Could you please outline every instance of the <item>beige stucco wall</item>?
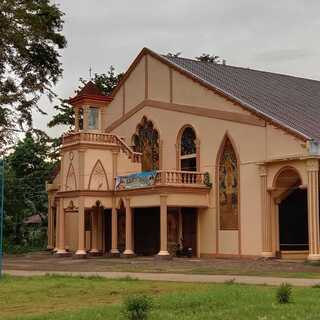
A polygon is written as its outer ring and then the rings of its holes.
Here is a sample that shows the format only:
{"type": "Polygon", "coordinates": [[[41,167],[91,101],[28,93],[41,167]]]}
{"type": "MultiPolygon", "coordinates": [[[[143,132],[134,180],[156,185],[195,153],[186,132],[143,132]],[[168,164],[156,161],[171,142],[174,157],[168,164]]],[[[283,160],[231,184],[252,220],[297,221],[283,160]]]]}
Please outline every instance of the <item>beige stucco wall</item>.
{"type": "MultiPolygon", "coordinates": [[[[187,194],[168,195],[168,206],[190,206],[207,207],[199,209],[199,241],[200,253],[209,255],[218,253],[227,254],[260,255],[262,250],[261,221],[261,204],[259,163],[272,159],[307,155],[305,144],[301,140],[274,126],[269,124],[265,126],[237,122],[237,117],[232,121],[156,108],[147,105],[144,108],[132,114],[127,120],[116,127],[112,132],[124,138],[127,144],[131,145],[131,138],[143,116],[153,121],[154,125],[158,131],[162,142],[162,169],[176,169],[176,141],[179,129],[188,123],[193,126],[200,141],[200,172],[209,171],[213,185],[208,198],[187,194]],[[231,139],[239,157],[240,173],[240,231],[219,231],[217,227],[217,194],[218,190],[216,173],[218,152],[224,137],[227,133],[231,139]]],[[[250,115],[250,113],[174,70],[171,70],[172,78],[170,82],[170,68],[149,55],[147,60],[143,57],[121,88],[116,93],[113,101],[107,107],[103,114],[103,123],[106,128],[145,99],[166,102],[168,107],[171,99],[173,103],[189,106],[206,108],[212,110],[224,111],[234,115],[250,115]],[[146,65],[148,72],[146,77],[146,65]]],[[[92,170],[97,160],[101,160],[108,177],[109,187],[112,182],[112,153],[107,150],[99,150],[87,149],[85,153],[84,186],[87,188],[92,170]]],[[[118,156],[118,176],[140,171],[141,165],[130,161],[125,153],[120,152],[118,156]]],[[[132,197],[131,206],[136,207],[159,205],[159,195],[141,195],[132,197]]],[[[269,165],[268,174],[268,187],[271,188],[274,177],[282,166],[287,164],[283,162],[269,165]]],[[[61,173],[65,178],[71,161],[67,151],[63,156],[61,173]]],[[[305,165],[298,161],[289,163],[296,167],[301,173],[303,184],[307,183],[305,165]]],[[[74,150],[72,162],[79,182],[79,154],[74,150]]],[[[111,198],[102,199],[104,207],[111,207],[111,198]]],[[[85,203],[86,207],[92,206],[93,198],[88,198],[85,203]]],[[[73,228],[74,221],[67,221],[68,227],[73,228]]]]}
{"type": "Polygon", "coordinates": [[[137,65],[125,83],[125,112],[127,112],[141,102],[145,97],[145,57],[143,57],[139,63],[137,65]]]}
{"type": "Polygon", "coordinates": [[[169,67],[164,65],[160,62],[154,58],[148,55],[148,70],[151,70],[148,73],[148,80],[149,96],[148,94],[149,99],[167,102],[171,101],[170,100],[170,78],[169,67]]]}
{"type": "MultiPolygon", "coordinates": [[[[208,171],[213,181],[216,182],[216,161],[220,145],[226,132],[231,137],[240,159],[240,231],[220,231],[216,233],[217,229],[216,224],[217,217],[216,202],[217,187],[215,183],[210,194],[210,204],[208,209],[201,209],[199,217],[200,233],[200,252],[206,254],[216,254],[216,241],[218,237],[219,248],[217,252],[225,254],[239,254],[239,232],[241,239],[241,253],[245,255],[259,255],[262,249],[261,240],[261,218],[260,179],[258,163],[268,159],[279,158],[287,156],[307,154],[307,150],[301,140],[294,137],[283,130],[268,124],[264,127],[222,120],[158,109],[146,106],[112,131],[124,137],[129,144],[136,127],[144,115],[153,121],[163,143],[163,169],[176,169],[176,139],[180,128],[186,124],[191,124],[194,128],[200,141],[200,171],[208,171]]],[[[249,112],[173,70],[172,75],[172,103],[203,107],[205,108],[249,115],[249,112]]],[[[170,76],[169,67],[148,55],[148,99],[170,102],[170,76]]],[[[126,84],[126,92],[136,92],[132,99],[126,96],[126,102],[131,106],[141,101],[136,97],[143,97],[146,88],[137,81],[128,80],[126,84]]],[[[142,65],[133,79],[137,80],[137,74],[141,74],[139,80],[143,81],[142,65]]],[[[280,168],[275,168],[271,176],[280,168]]],[[[107,121],[107,125],[111,125],[112,121],[107,121]]]]}

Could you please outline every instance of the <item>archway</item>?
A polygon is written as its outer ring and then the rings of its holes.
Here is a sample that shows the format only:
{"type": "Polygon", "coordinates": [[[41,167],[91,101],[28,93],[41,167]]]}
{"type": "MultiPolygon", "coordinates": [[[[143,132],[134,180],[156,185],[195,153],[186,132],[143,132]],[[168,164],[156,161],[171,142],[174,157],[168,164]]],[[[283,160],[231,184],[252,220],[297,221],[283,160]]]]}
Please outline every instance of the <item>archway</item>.
{"type": "Polygon", "coordinates": [[[289,167],[282,169],[276,178],[275,183],[275,188],[278,194],[278,203],[279,215],[278,219],[279,227],[279,248],[280,252],[291,251],[305,251],[309,249],[308,240],[308,213],[307,190],[301,187],[302,181],[298,172],[294,168],[289,167]]]}

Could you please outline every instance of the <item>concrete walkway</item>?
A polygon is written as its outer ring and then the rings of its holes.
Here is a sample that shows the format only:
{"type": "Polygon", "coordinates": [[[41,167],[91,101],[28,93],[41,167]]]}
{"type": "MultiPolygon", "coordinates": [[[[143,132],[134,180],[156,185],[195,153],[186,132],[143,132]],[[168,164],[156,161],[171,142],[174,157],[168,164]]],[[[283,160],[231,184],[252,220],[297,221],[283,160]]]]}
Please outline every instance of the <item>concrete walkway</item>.
{"type": "Polygon", "coordinates": [[[127,277],[141,280],[162,281],[184,282],[205,283],[224,283],[230,281],[236,283],[258,285],[268,285],[277,286],[283,283],[288,283],[294,286],[312,286],[320,284],[320,279],[287,278],[251,276],[223,275],[203,275],[187,274],[153,273],[116,272],[83,272],[45,271],[34,271],[12,270],[4,270],[5,274],[16,276],[41,276],[49,274],[67,275],[74,276],[99,276],[110,279],[119,279],[127,277]]]}

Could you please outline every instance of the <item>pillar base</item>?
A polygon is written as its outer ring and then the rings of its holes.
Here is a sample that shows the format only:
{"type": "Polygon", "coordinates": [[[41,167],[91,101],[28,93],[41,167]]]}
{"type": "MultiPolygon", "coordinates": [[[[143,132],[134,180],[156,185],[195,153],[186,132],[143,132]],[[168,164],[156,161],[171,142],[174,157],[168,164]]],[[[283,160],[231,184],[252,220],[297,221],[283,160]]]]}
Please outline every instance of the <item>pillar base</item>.
{"type": "Polygon", "coordinates": [[[54,247],[50,245],[48,245],[46,249],[48,251],[53,251],[54,249],[54,247]]]}
{"type": "Polygon", "coordinates": [[[273,258],[276,256],[272,253],[274,252],[262,252],[261,255],[263,258],[273,258]]]}
{"type": "Polygon", "coordinates": [[[89,251],[89,256],[102,256],[102,252],[97,249],[93,249],[89,251]]]}
{"type": "Polygon", "coordinates": [[[71,252],[68,252],[64,249],[58,249],[56,250],[58,251],[54,252],[54,256],[59,257],[70,257],[72,255],[71,252]]]}
{"type": "Polygon", "coordinates": [[[307,260],[311,262],[315,262],[320,261],[320,254],[309,254],[307,258],[307,260]]]}
{"type": "Polygon", "coordinates": [[[168,251],[160,251],[155,257],[156,260],[171,260],[172,258],[172,257],[169,253],[168,251]]]}
{"type": "Polygon", "coordinates": [[[120,253],[118,249],[111,249],[111,250],[108,255],[108,256],[113,257],[120,257],[120,253]]]}
{"type": "Polygon", "coordinates": [[[129,249],[126,249],[121,256],[125,258],[130,258],[135,257],[135,255],[133,251],[129,249]]]}
{"type": "Polygon", "coordinates": [[[73,258],[79,259],[86,258],[87,256],[87,252],[84,250],[77,250],[75,254],[74,253],[73,258]]]}

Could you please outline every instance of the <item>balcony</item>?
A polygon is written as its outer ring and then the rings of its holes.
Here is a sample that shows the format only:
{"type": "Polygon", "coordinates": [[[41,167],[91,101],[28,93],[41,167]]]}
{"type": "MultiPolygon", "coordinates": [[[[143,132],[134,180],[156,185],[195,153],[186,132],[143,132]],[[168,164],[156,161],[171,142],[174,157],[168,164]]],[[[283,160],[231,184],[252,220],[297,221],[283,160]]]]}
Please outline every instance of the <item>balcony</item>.
{"type": "Polygon", "coordinates": [[[62,148],[68,147],[80,144],[93,145],[108,147],[109,146],[110,148],[119,147],[128,157],[130,159],[134,162],[141,163],[141,153],[135,152],[118,136],[114,134],[102,133],[88,132],[84,132],[78,131],[80,132],[72,132],[67,134],[63,136],[62,148]]]}
{"type": "Polygon", "coordinates": [[[186,171],[166,170],[157,171],[155,182],[155,185],[176,186],[181,186],[204,187],[208,187],[208,182],[206,185],[207,174],[199,172],[186,171]]]}
{"type": "Polygon", "coordinates": [[[130,190],[134,190],[144,188],[151,188],[153,189],[161,187],[168,187],[191,188],[208,189],[211,187],[210,180],[208,173],[205,173],[189,171],[163,170],[158,170],[160,171],[144,172],[132,174],[125,176],[118,176],[116,179],[116,191],[130,190]]]}

